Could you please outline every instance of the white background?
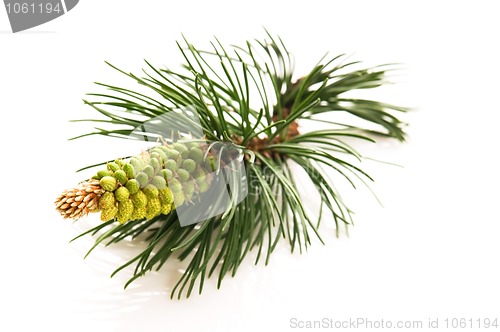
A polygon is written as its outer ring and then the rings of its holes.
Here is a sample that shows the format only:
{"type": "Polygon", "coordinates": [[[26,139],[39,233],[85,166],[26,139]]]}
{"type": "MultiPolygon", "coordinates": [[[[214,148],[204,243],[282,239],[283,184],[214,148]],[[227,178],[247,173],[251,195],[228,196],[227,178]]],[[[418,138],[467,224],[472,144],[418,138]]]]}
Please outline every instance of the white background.
{"type": "Polygon", "coordinates": [[[206,1],[107,1],[83,0],[65,16],[23,33],[11,34],[5,10],[0,8],[0,109],[1,113],[0,248],[0,330],[93,331],[141,331],[146,327],[162,331],[224,331],[291,330],[290,318],[304,320],[364,318],[375,320],[420,320],[454,318],[500,318],[500,244],[498,140],[500,53],[497,47],[500,23],[495,2],[351,1],[249,1],[245,3],[206,1]],[[59,192],[82,179],[75,169],[116,155],[116,147],[103,137],[67,142],[67,138],[89,131],[92,127],[67,121],[95,115],[81,100],[86,92],[103,92],[91,83],[99,80],[120,85],[125,80],[104,64],[104,59],[132,72],[140,72],[145,58],[160,66],[176,67],[180,60],[174,41],[183,33],[193,42],[205,46],[213,34],[229,45],[264,36],[263,27],[281,36],[296,58],[298,75],[306,73],[327,50],[332,54],[347,53],[369,64],[402,62],[405,69],[394,79],[398,84],[382,90],[377,96],[385,101],[414,107],[416,111],[404,118],[411,123],[409,143],[382,142],[377,148],[362,145],[356,146],[369,156],[405,166],[401,168],[371,163],[366,165],[376,180],[373,188],[384,204],[383,209],[364,191],[348,196],[356,211],[356,226],[337,240],[326,226],[326,246],[314,245],[307,253],[290,255],[285,244],[278,248],[268,267],[245,262],[234,279],[227,278],[218,291],[213,280],[207,281],[203,295],[180,301],[168,299],[169,289],[180,274],[175,263],[124,291],[122,287],[128,273],[108,278],[114,267],[135,252],[135,245],[97,249],[87,260],[81,259],[91,244],[90,237],[68,245],[68,240],[85,228],[85,221],[74,224],[61,219],[53,209],[53,201],[59,192]]]}

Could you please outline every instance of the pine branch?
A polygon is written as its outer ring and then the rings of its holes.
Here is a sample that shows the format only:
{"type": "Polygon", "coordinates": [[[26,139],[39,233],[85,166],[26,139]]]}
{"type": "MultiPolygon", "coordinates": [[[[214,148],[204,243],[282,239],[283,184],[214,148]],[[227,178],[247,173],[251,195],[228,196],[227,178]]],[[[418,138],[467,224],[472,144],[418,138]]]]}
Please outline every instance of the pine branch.
{"type": "MultiPolygon", "coordinates": [[[[149,233],[147,248],[115,271],[113,275],[134,264],[136,270],[125,286],[152,270],[157,270],[172,259],[186,260],[185,272],[173,289],[172,296],[190,295],[197,284],[200,294],[206,278],[218,274],[218,288],[227,274],[234,276],[248,253],[253,250],[257,252],[256,264],[263,259],[267,265],[274,249],[281,239],[288,241],[292,251],[307,249],[313,236],[320,239],[319,225],[325,211],[329,211],[337,230],[352,223],[351,211],[331,183],[328,176],[335,174],[355,187],[357,183],[367,183],[373,180],[361,167],[362,156],[345,139],[375,142],[378,135],[405,140],[404,124],[398,117],[406,108],[376,101],[344,97],[358,90],[377,88],[385,83],[388,66],[356,69],[358,62],[343,63],[343,55],[322,61],[307,74],[295,81],[293,58],[281,40],[268,33],[266,40],[247,42],[244,46],[227,48],[218,40],[213,41],[211,50],[199,50],[185,39],[177,45],[185,61],[180,70],[158,68],[147,61],[143,77],[112,67],[148,90],[150,94],[140,93],[132,89],[99,83],[108,93],[94,93],[84,102],[105,119],[78,120],[105,125],[75,138],[91,135],[111,136],[138,140],[138,127],[145,136],[156,134],[145,129],[156,119],[180,109],[195,110],[200,130],[198,137],[189,130],[165,136],[160,144],[140,157],[127,157],[107,164],[85,186],[94,186],[92,196],[93,208],[79,204],[73,207],[75,195],[84,199],[86,194],[77,190],[66,191],[57,201],[57,207],[63,216],[78,217],[90,212],[100,212],[104,223],[84,233],[98,236],[94,248],[101,243],[108,245],[149,233]],[[226,174],[230,191],[244,189],[248,192],[240,202],[234,194],[223,212],[208,218],[201,223],[182,226],[180,220],[182,209],[203,197],[203,192],[210,189],[215,174],[229,165],[238,153],[242,156],[246,177],[242,183],[233,171],[226,174]],[[302,168],[321,200],[318,220],[314,220],[304,205],[291,164],[295,164],[302,168]],[[302,133],[298,131],[301,120],[325,121],[320,115],[329,114],[332,118],[341,113],[363,120],[366,126],[331,121],[331,128],[302,133]],[[176,140],[182,137],[190,136],[190,140],[176,140]]],[[[184,118],[184,125],[197,128],[190,118],[184,118]]]]}

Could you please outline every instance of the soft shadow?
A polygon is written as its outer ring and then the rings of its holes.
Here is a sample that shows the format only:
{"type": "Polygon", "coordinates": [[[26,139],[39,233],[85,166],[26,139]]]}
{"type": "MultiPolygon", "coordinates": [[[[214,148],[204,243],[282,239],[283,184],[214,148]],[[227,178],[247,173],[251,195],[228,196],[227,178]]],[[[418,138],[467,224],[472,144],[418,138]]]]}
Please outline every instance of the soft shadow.
{"type": "Polygon", "coordinates": [[[22,31],[15,33],[14,33],[11,31],[0,31],[0,34],[49,34],[56,33],[56,31],[31,31],[27,30],[29,31],[22,31]]]}
{"type": "MultiPolygon", "coordinates": [[[[110,280],[103,279],[103,286],[97,286],[84,296],[74,299],[75,314],[90,322],[115,322],[119,325],[120,321],[129,322],[129,316],[139,312],[143,315],[150,311],[155,312],[154,308],[161,308],[169,306],[172,287],[181,275],[185,264],[174,259],[158,271],[151,271],[133,282],[126,290],[122,288],[134,272],[135,264],[123,269],[110,280]]],[[[147,247],[147,243],[138,239],[132,240],[126,239],[107,247],[100,245],[85,259],[89,267],[94,269],[106,279],[115,269],[136,255],[147,247]]],[[[72,243],[72,247],[83,258],[96,239],[88,234],[72,243]]],[[[74,223],[73,227],[76,233],[80,233],[90,229],[92,222],[87,223],[74,223]]]]}

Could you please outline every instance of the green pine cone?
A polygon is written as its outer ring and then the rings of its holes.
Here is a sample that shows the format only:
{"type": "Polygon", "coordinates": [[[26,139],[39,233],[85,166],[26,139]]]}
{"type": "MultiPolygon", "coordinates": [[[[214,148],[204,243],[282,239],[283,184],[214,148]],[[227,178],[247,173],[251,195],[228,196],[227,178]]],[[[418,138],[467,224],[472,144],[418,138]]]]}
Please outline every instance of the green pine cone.
{"type": "Polygon", "coordinates": [[[106,221],[114,219],[121,223],[133,220],[150,219],[162,214],[169,214],[175,207],[183,204],[187,201],[191,201],[193,196],[208,190],[210,182],[207,175],[207,163],[211,169],[215,160],[210,156],[204,161],[204,153],[199,143],[195,142],[178,143],[169,146],[165,145],[159,146],[152,149],[128,160],[117,160],[107,163],[105,170],[100,170],[93,178],[99,180],[99,185],[104,191],[99,200],[99,209],[101,213],[101,220],[106,221]]]}

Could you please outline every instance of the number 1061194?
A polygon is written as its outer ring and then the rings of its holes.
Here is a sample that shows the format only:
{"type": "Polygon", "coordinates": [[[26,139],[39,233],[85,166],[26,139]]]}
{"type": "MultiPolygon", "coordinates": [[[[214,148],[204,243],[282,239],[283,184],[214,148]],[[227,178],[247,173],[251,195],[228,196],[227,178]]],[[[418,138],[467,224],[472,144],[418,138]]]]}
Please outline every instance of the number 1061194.
{"type": "Polygon", "coordinates": [[[16,3],[6,3],[6,7],[8,14],[14,13],[17,14],[42,14],[59,13],[63,11],[62,6],[61,8],[60,2],[54,5],[51,3],[41,3],[37,4],[33,3],[27,4],[29,3],[20,3],[14,2],[16,3]]]}

